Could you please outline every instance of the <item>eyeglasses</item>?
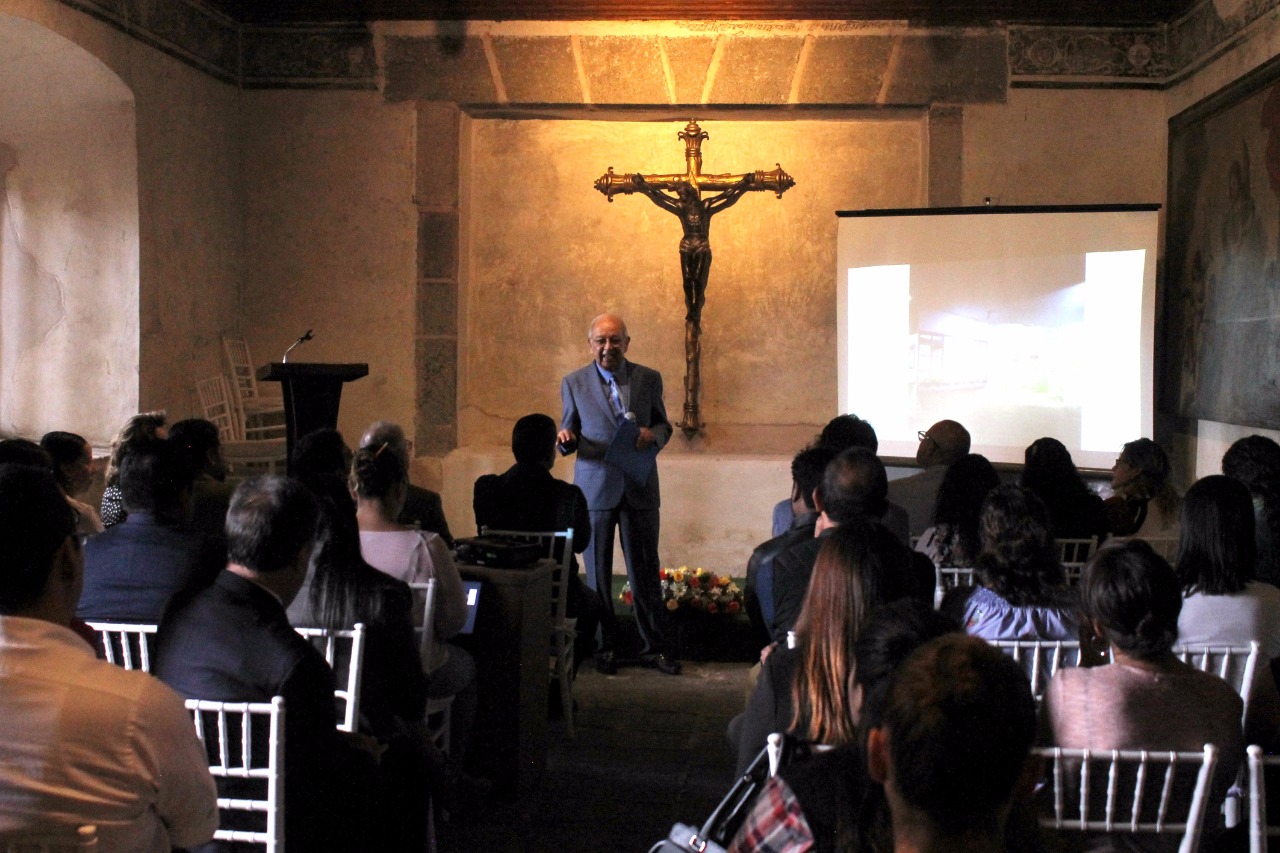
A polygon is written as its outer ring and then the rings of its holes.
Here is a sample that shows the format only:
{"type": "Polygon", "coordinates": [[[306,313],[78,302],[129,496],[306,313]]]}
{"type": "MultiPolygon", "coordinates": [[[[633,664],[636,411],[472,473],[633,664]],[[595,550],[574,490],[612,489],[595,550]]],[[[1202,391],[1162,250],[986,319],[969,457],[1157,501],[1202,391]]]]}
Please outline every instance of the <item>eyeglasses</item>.
{"type": "Polygon", "coordinates": [[[918,440],[922,442],[927,440],[937,444],[937,440],[932,437],[925,431],[922,430],[917,432],[918,440]]]}

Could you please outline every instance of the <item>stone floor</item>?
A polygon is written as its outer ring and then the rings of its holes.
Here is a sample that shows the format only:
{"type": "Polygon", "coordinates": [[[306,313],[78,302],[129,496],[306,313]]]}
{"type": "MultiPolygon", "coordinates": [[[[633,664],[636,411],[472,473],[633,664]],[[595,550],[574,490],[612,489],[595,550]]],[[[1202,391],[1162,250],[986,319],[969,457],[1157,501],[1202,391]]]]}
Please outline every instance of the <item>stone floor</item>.
{"type": "Polygon", "coordinates": [[[584,666],[575,687],[577,740],[566,739],[563,723],[553,723],[548,768],[540,790],[524,803],[495,804],[479,815],[441,827],[441,850],[588,853],[644,853],[677,822],[700,824],[732,785],[734,764],[723,733],[730,718],[742,709],[748,663],[687,662],[681,677],[664,676],[655,670],[626,668],[607,678],[584,666]]]}

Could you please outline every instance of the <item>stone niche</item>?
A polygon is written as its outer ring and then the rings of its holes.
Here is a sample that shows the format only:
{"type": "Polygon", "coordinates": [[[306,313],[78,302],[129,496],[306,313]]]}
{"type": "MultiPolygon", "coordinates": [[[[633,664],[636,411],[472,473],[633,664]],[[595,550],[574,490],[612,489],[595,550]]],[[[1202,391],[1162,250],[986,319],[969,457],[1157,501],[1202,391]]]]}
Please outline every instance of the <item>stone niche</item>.
{"type": "MultiPolygon", "coordinates": [[[[785,168],[797,182],[780,200],[767,192],[751,193],[714,218],[710,232],[714,258],[703,317],[702,410],[707,429],[692,440],[677,432],[660,458],[663,493],[662,561],[740,573],[753,546],[768,537],[769,506],[789,493],[789,459],[836,411],[835,280],[837,210],[920,206],[926,196],[927,113],[905,111],[868,118],[747,120],[698,116],[710,138],[703,143],[704,173],[785,168]]],[[[538,410],[560,419],[559,379],[589,360],[586,335],[591,317],[604,310],[626,318],[632,340],[629,357],[663,373],[669,418],[678,420],[682,401],[684,309],[679,263],[680,223],[641,195],[618,196],[609,204],[592,183],[611,166],[618,172],[683,172],[682,121],[565,120],[464,118],[461,123],[460,243],[458,404],[459,448],[444,458],[442,479],[449,519],[460,532],[474,530],[469,496],[475,476],[509,466],[510,425],[520,416],[538,410]]],[[[571,459],[555,473],[571,480],[571,459]]]]}

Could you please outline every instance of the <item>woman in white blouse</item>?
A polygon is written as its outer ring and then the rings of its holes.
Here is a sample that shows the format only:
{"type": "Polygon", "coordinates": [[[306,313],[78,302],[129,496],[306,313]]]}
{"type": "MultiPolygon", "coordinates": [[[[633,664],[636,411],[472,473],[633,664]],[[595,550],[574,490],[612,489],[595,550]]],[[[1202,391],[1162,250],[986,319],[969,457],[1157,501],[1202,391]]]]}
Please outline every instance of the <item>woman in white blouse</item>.
{"type": "MultiPolygon", "coordinates": [[[[362,556],[371,566],[405,583],[420,583],[435,578],[436,585],[433,627],[436,639],[430,660],[423,660],[429,698],[455,696],[451,712],[450,762],[458,764],[464,754],[476,708],[475,663],[469,652],[443,641],[457,634],[466,621],[466,602],[460,576],[443,540],[436,534],[396,523],[408,491],[408,479],[404,456],[385,443],[361,447],[355,454],[349,483],[356,502],[362,556]]],[[[421,621],[423,601],[415,601],[416,618],[421,621]]]]}

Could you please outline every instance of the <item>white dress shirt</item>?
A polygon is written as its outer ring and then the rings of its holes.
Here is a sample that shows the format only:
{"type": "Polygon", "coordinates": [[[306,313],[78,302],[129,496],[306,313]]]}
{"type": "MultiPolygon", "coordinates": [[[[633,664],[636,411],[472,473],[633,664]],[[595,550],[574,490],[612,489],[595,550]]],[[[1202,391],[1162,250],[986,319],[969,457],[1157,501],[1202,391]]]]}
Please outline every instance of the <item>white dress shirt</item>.
{"type": "Polygon", "coordinates": [[[191,718],[177,694],[148,674],[128,671],[97,659],[84,640],[69,629],[42,620],[0,615],[0,834],[55,830],[89,824],[97,825],[101,853],[168,853],[173,847],[190,847],[209,841],[218,823],[216,792],[204,750],[196,737],[191,718]]]}

